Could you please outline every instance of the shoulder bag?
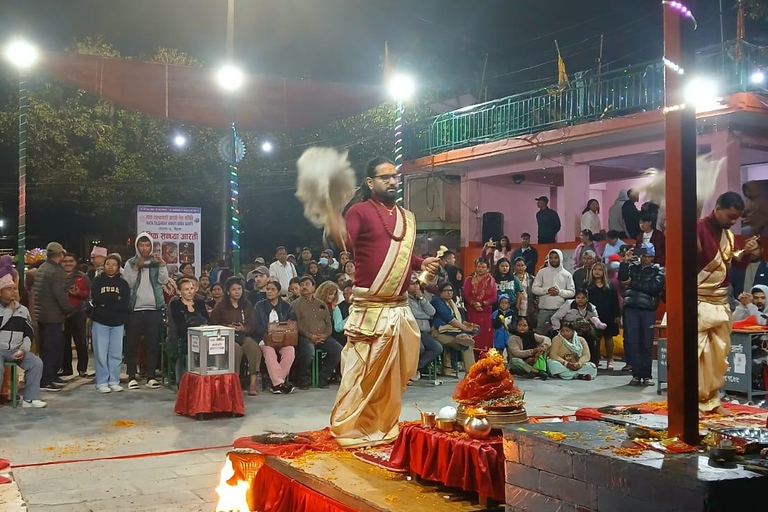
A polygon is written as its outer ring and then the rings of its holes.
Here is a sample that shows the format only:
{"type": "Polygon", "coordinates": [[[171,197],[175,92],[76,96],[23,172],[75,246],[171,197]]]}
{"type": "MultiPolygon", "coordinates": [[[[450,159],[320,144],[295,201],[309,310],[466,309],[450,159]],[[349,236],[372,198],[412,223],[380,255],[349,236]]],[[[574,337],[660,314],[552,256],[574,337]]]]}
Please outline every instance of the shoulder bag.
{"type": "Polygon", "coordinates": [[[287,346],[296,346],[298,341],[298,329],[297,322],[293,320],[287,320],[289,321],[277,322],[272,322],[268,323],[268,329],[264,339],[265,344],[273,348],[281,348],[287,346]]]}

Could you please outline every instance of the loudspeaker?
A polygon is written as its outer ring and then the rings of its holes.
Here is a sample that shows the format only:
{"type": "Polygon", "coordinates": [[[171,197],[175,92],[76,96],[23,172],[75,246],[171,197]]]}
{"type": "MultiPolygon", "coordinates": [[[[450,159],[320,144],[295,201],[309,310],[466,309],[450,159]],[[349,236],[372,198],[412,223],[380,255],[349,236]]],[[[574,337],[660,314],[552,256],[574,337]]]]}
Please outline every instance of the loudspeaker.
{"type": "Polygon", "coordinates": [[[504,215],[500,212],[487,212],[482,215],[482,242],[486,243],[491,237],[494,241],[498,242],[500,238],[504,233],[504,215]]]}

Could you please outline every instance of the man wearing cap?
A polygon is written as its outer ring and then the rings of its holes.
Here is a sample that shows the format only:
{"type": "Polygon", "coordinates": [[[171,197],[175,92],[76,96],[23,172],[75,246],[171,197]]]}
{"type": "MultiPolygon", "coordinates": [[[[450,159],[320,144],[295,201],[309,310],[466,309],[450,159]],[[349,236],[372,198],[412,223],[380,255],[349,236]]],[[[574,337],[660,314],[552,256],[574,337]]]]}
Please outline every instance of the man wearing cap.
{"type": "Polygon", "coordinates": [[[252,270],[253,279],[250,283],[250,289],[247,294],[248,300],[254,305],[261,301],[266,299],[266,290],[264,289],[269,279],[270,272],[266,266],[261,265],[252,270]]]}
{"type": "Polygon", "coordinates": [[[144,335],[146,350],[146,364],[145,369],[147,381],[146,388],[157,389],[160,385],[156,378],[158,362],[160,337],[163,323],[163,312],[165,305],[163,286],[169,279],[166,263],[160,256],[152,253],[154,241],[149,232],[141,232],[136,239],[136,255],[127,260],[123,272],[123,277],[131,288],[130,303],[130,314],[125,328],[126,334],[124,351],[129,381],[128,390],[138,389],[136,360],[139,340],[144,335]]]}
{"type": "Polygon", "coordinates": [[[625,288],[624,311],[624,343],[627,365],[631,365],[633,376],[629,386],[653,385],[651,372],[652,364],[653,328],[660,297],[664,288],[665,278],[663,269],[655,261],[655,247],[649,243],[644,243],[640,249],[640,261],[636,260],[634,248],[630,248],[625,254],[619,269],[618,279],[625,288]]]}
{"type": "Polygon", "coordinates": [[[538,244],[549,244],[556,243],[556,237],[561,228],[561,222],[557,212],[548,207],[549,198],[545,196],[541,196],[536,199],[539,210],[536,214],[538,229],[538,244]]]}
{"type": "Polygon", "coordinates": [[[283,246],[279,246],[276,248],[275,255],[276,260],[269,266],[269,272],[270,276],[277,278],[281,285],[281,293],[284,297],[288,293],[290,285],[290,280],[295,277],[298,277],[296,269],[293,264],[287,260],[287,249],[283,246]]]}
{"type": "Polygon", "coordinates": [[[3,382],[4,362],[14,362],[25,371],[25,389],[22,405],[24,407],[41,408],[48,404],[40,399],[40,383],[44,365],[41,359],[30,351],[33,332],[29,311],[18,302],[18,288],[13,278],[9,273],[0,278],[0,331],[0,382],[3,382]]]}
{"type": "Polygon", "coordinates": [[[43,391],[60,391],[63,386],[63,382],[57,374],[62,365],[62,361],[64,350],[64,336],[63,325],[67,316],[75,311],[76,307],[70,303],[67,290],[67,274],[61,266],[65,251],[61,244],[57,242],[50,242],[46,248],[47,260],[41,265],[36,274],[33,289],[35,300],[35,311],[40,333],[41,350],[40,354],[44,365],[40,384],[43,391]]]}
{"type": "Polygon", "coordinates": [[[87,274],[90,281],[91,281],[98,275],[103,271],[104,264],[108,253],[107,248],[98,246],[93,246],[92,250],[90,254],[91,267],[87,274]]]}

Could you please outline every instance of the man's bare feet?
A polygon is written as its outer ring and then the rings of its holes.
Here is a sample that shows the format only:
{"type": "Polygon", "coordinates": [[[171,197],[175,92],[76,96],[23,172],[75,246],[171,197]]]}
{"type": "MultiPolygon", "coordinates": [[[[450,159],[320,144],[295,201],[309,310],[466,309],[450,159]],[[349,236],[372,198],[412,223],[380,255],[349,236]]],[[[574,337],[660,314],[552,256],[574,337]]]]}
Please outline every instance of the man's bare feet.
{"type": "Polygon", "coordinates": [[[710,411],[700,411],[700,417],[703,418],[714,415],[727,416],[733,416],[734,414],[733,412],[727,409],[721,405],[710,411]]]}

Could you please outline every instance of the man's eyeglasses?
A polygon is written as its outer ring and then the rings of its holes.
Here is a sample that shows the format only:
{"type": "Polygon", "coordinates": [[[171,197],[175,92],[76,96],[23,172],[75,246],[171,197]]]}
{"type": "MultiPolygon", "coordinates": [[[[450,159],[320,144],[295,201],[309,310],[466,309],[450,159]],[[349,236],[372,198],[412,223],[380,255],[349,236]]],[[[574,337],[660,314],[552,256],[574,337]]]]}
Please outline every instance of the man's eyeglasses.
{"type": "Polygon", "coordinates": [[[388,182],[392,180],[398,181],[399,183],[399,179],[400,179],[398,174],[390,174],[386,175],[378,175],[374,177],[384,182],[388,182]]]}

